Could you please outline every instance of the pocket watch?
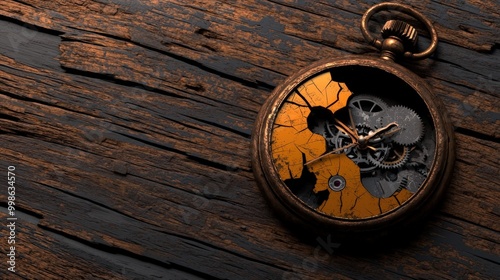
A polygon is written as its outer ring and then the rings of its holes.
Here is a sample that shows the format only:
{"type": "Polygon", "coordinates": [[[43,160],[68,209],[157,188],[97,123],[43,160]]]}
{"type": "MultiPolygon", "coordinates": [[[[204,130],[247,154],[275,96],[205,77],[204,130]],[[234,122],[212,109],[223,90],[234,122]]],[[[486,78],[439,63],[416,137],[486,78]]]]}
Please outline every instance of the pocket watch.
{"type": "Polygon", "coordinates": [[[420,60],[429,57],[436,49],[438,40],[436,31],[430,21],[420,13],[409,6],[395,3],[381,3],[370,8],[362,17],[361,30],[366,40],[381,51],[379,58],[354,55],[318,61],[290,77],[274,90],[259,112],[252,137],[252,164],[256,181],[266,197],[282,217],[291,222],[302,232],[328,233],[341,238],[347,237],[385,234],[414,223],[430,212],[442,196],[451,176],[455,155],[454,148],[453,127],[447,116],[443,105],[421,78],[395,62],[401,60],[420,60]],[[382,10],[395,10],[412,16],[424,25],[431,35],[431,45],[424,51],[415,53],[417,30],[405,21],[390,20],[381,28],[381,39],[374,38],[366,26],[373,15],[382,10]]]}

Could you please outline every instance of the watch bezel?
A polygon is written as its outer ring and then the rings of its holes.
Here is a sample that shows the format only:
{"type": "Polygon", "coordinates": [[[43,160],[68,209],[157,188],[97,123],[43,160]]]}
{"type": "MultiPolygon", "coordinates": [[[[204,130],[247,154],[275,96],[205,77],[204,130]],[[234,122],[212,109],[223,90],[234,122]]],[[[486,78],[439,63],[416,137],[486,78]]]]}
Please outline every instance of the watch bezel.
{"type": "Polygon", "coordinates": [[[397,225],[408,224],[429,212],[440,199],[451,176],[455,154],[454,149],[453,127],[445,112],[443,104],[439,101],[420,77],[398,64],[378,58],[355,56],[349,56],[341,58],[321,60],[315,63],[291,76],[274,90],[259,112],[252,137],[252,165],[257,183],[267,198],[283,217],[307,230],[311,230],[315,232],[335,231],[339,235],[356,232],[358,233],[385,230],[397,225]],[[419,190],[399,207],[374,217],[351,219],[337,218],[314,210],[294,195],[279,177],[271,156],[271,135],[275,118],[284,101],[295,88],[308,79],[329,69],[345,66],[361,66],[370,67],[384,71],[399,78],[415,90],[427,107],[435,129],[436,147],[434,158],[429,174],[419,190]]]}

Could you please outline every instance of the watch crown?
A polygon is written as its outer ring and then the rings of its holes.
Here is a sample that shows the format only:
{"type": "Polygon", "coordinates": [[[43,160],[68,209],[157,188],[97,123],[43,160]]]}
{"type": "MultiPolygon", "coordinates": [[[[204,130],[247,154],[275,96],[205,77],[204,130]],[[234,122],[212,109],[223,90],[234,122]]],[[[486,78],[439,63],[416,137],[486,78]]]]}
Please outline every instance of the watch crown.
{"type": "Polygon", "coordinates": [[[392,36],[399,38],[401,40],[405,47],[410,48],[414,48],[417,42],[418,34],[416,29],[411,25],[403,21],[399,20],[390,20],[386,22],[381,31],[383,39],[386,39],[392,36]]]}

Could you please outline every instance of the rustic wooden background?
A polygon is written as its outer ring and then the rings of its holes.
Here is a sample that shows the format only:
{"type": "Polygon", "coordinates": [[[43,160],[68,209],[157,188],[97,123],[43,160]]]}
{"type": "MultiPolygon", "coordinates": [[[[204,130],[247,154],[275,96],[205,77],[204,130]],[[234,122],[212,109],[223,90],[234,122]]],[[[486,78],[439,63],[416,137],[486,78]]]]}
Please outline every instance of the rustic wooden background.
{"type": "MultiPolygon", "coordinates": [[[[300,68],[321,58],[355,54],[375,54],[374,50],[364,42],[359,27],[362,14],[377,1],[292,0],[162,1],[104,0],[0,0],[0,7],[0,191],[2,248],[0,276],[5,279],[157,279],[478,279],[497,279],[500,274],[500,177],[499,173],[500,127],[500,3],[496,0],[407,1],[434,22],[441,39],[438,51],[434,58],[408,67],[422,76],[447,106],[456,129],[457,159],[453,180],[443,203],[414,236],[400,236],[396,244],[386,243],[375,249],[351,251],[326,239],[303,240],[280,222],[264,199],[253,179],[249,147],[252,128],[257,112],[274,87],[300,68]],[[7,168],[10,164],[16,166],[17,274],[6,273],[7,168]]],[[[382,14],[374,19],[379,22],[387,15],[382,14]]]]}

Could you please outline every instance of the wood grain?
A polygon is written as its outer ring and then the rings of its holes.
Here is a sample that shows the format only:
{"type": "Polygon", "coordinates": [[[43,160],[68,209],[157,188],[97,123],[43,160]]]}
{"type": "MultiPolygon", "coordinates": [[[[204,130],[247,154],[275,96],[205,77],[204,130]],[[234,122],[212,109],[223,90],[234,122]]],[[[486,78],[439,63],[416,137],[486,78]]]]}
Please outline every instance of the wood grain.
{"type": "MultiPolygon", "coordinates": [[[[19,216],[17,277],[21,279],[43,278],[148,279],[159,277],[174,279],[494,279],[500,271],[499,183],[500,113],[499,39],[500,19],[497,1],[415,1],[410,3],[435,23],[441,40],[437,54],[431,59],[408,67],[423,77],[446,104],[456,130],[458,156],[453,178],[444,202],[414,236],[399,236],[390,244],[365,252],[351,251],[325,238],[304,240],[278,219],[263,198],[254,181],[250,164],[250,135],[257,112],[274,87],[295,71],[318,59],[351,53],[373,55],[374,51],[363,40],[358,28],[362,13],[377,1],[174,1],[6,1],[0,5],[0,25],[5,37],[0,43],[0,169],[15,164],[17,171],[17,203],[19,216]]],[[[1,220],[6,221],[6,193],[0,192],[1,220]]],[[[383,14],[375,20],[380,23],[387,15],[383,14]]],[[[9,233],[2,226],[2,236],[9,233]]]]}

